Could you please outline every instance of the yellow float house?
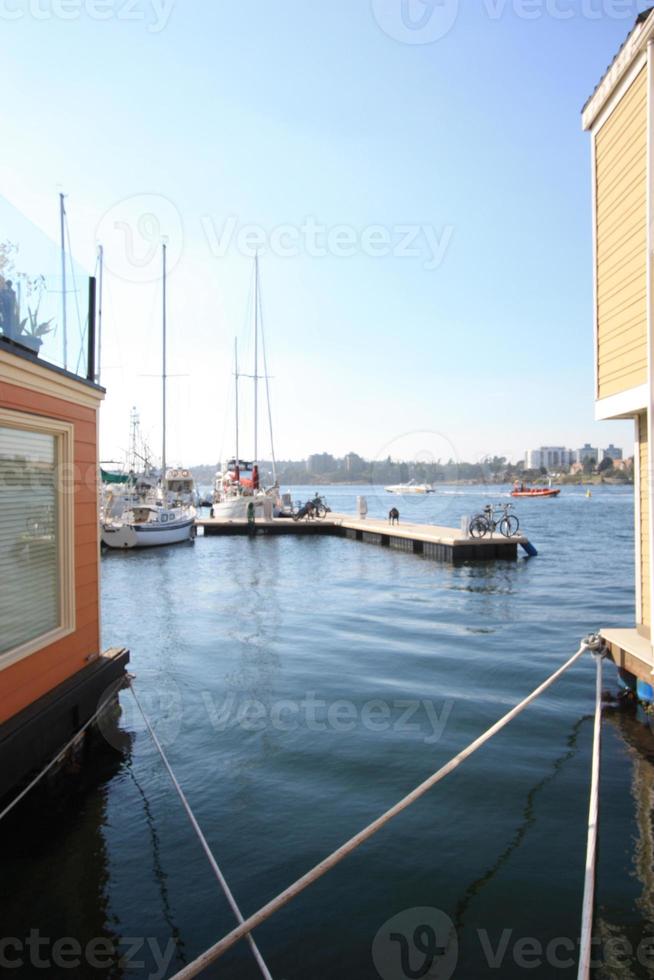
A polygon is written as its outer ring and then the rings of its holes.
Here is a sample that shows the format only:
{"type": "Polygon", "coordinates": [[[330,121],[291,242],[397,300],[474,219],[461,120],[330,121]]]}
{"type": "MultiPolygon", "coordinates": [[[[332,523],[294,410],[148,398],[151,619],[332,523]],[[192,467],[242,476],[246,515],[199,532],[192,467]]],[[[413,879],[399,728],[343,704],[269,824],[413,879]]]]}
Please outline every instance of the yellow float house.
{"type": "Polygon", "coordinates": [[[654,245],[654,9],[640,14],[636,24],[584,108],[583,127],[591,135],[593,208],[595,411],[596,420],[633,419],[635,443],[635,503],[636,623],[629,628],[603,631],[621,675],[646,700],[652,700],[653,645],[651,628],[654,605],[654,522],[652,485],[654,434],[654,296],[652,278],[652,260],[654,245]]]}

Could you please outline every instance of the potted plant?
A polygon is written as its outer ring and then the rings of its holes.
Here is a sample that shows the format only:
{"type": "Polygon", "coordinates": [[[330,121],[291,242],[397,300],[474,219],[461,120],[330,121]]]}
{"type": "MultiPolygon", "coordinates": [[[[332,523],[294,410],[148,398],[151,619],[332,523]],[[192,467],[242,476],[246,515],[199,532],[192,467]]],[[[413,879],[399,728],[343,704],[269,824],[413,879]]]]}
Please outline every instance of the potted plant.
{"type": "Polygon", "coordinates": [[[54,330],[53,319],[39,322],[39,311],[43,294],[47,286],[44,275],[31,276],[16,269],[14,260],[18,250],[18,246],[8,241],[0,242],[0,329],[2,336],[13,343],[17,344],[38,355],[43,342],[43,337],[54,330]],[[21,294],[27,309],[27,317],[21,319],[21,294]],[[12,277],[17,283],[17,292],[12,277]]]}
{"type": "Polygon", "coordinates": [[[28,318],[23,319],[20,323],[18,335],[15,340],[38,355],[43,342],[42,338],[53,330],[52,323],[52,319],[38,323],[38,305],[36,310],[31,310],[28,306],[28,318]]]}

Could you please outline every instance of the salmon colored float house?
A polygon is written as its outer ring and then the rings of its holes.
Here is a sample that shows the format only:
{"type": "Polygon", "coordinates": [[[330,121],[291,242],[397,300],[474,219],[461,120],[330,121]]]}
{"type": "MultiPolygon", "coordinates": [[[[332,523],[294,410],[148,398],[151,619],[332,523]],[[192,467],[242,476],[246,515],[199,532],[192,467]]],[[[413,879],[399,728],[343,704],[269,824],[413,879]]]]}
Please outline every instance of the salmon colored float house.
{"type": "Polygon", "coordinates": [[[128,657],[126,650],[102,652],[100,619],[98,501],[98,414],[105,391],[95,382],[95,279],[76,275],[78,295],[67,312],[61,277],[51,270],[59,266],[57,250],[38,233],[27,231],[27,247],[18,239],[26,226],[20,225],[0,247],[0,799],[6,799],[53,758],[96,712],[99,705],[120,687],[128,657]]]}

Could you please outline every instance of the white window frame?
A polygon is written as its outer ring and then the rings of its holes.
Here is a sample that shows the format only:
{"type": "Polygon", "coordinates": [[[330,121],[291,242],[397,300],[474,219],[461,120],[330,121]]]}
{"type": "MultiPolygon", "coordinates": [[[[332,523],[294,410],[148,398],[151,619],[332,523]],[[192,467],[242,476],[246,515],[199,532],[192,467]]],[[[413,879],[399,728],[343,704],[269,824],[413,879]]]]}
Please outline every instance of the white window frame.
{"type": "Polygon", "coordinates": [[[74,473],[74,425],[56,419],[0,408],[0,426],[53,436],[57,439],[56,466],[58,555],[59,591],[59,626],[0,655],[0,671],[74,633],[76,628],[75,579],[75,511],[74,507],[75,489],[72,477],[74,473]]]}

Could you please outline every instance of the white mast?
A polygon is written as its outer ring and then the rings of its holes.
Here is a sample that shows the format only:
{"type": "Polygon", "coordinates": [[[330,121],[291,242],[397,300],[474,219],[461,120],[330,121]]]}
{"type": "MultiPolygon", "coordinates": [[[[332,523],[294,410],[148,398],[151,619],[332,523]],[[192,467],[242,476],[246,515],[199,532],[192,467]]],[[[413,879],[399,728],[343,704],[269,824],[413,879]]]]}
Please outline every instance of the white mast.
{"type": "Polygon", "coordinates": [[[130,417],[130,451],[129,455],[128,468],[130,472],[136,473],[137,467],[137,458],[138,454],[137,449],[138,432],[139,424],[139,416],[135,405],[132,409],[130,417]]]}
{"type": "Polygon", "coordinates": [[[270,436],[270,443],[272,462],[273,484],[277,486],[277,478],[276,461],[270,397],[269,377],[266,352],[265,338],[260,283],[259,284],[258,293],[259,315],[261,335],[261,340],[266,391],[267,410],[270,436]]]}
{"type": "Polygon", "coordinates": [[[238,385],[239,381],[238,358],[238,341],[235,337],[235,425],[236,435],[235,446],[236,466],[239,467],[239,394],[238,385]]]}
{"type": "Polygon", "coordinates": [[[259,309],[258,289],[259,287],[259,258],[257,252],[255,258],[255,282],[254,305],[254,324],[255,328],[254,345],[254,448],[254,465],[258,464],[258,359],[259,309]]]}
{"type": "Polygon", "coordinates": [[[167,246],[163,242],[162,249],[163,281],[163,291],[162,330],[163,334],[162,341],[162,404],[163,414],[162,463],[162,469],[161,486],[165,487],[166,467],[166,391],[167,369],[166,328],[167,328],[166,305],[166,272],[167,246]]]}
{"type": "Polygon", "coordinates": [[[66,262],[65,239],[65,198],[63,193],[60,193],[60,236],[61,258],[62,292],[62,325],[63,347],[63,354],[64,370],[68,368],[67,320],[66,285],[66,262]]]}

